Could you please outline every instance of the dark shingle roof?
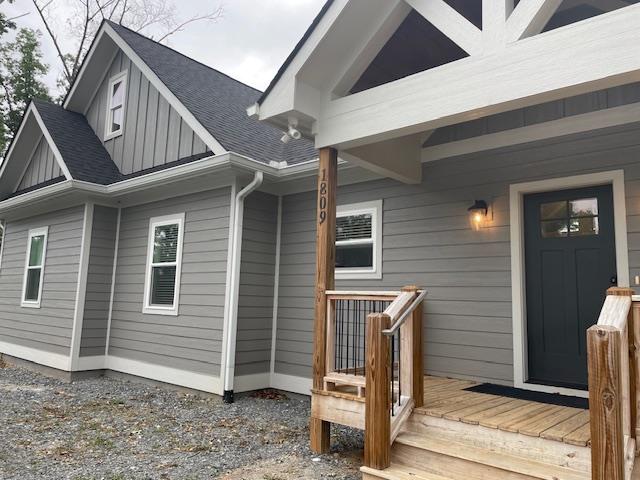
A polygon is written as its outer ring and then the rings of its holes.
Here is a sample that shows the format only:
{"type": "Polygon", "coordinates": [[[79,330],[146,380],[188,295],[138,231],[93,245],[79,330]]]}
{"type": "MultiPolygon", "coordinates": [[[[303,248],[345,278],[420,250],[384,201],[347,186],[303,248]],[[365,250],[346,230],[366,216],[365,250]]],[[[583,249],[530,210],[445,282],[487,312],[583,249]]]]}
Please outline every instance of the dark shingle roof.
{"type": "Polygon", "coordinates": [[[280,140],[282,132],[276,128],[247,116],[246,109],[257,102],[261,95],[260,91],[246,85],[218,71],[185,56],[169,48],[115,23],[108,23],[148,66],[178,99],[225,149],[254,159],[264,163],[272,161],[287,161],[290,165],[318,157],[312,143],[307,140],[292,141],[288,144],[283,144],[280,140]]]}
{"type": "Polygon", "coordinates": [[[73,179],[104,185],[120,180],[121,174],[104,147],[87,122],[83,115],[69,111],[57,105],[41,100],[35,99],[33,102],[62,157],[73,179]]]}

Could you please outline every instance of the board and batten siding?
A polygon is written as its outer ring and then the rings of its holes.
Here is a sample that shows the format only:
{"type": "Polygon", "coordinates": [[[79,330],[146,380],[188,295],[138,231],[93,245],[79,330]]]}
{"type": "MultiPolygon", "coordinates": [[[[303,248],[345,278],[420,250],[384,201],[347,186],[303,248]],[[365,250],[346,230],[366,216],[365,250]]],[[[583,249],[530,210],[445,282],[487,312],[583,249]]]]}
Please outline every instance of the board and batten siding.
{"type": "Polygon", "coordinates": [[[21,179],[16,191],[20,191],[64,175],[45,137],[41,136],[31,157],[28,161],[28,165],[22,178],[21,179]]]}
{"type": "Polygon", "coordinates": [[[254,192],[245,200],[239,296],[235,375],[238,376],[265,373],[270,371],[275,270],[278,198],[262,192],[254,192]]]}
{"type": "Polygon", "coordinates": [[[175,161],[189,156],[206,152],[208,148],[186,123],[177,112],[121,50],[117,52],[86,114],[87,121],[101,141],[105,139],[105,124],[107,117],[108,87],[111,78],[121,72],[128,71],[124,127],[123,134],[104,142],[105,147],[122,174],[126,175],[175,161]]]}
{"type": "MultiPolygon", "coordinates": [[[[395,290],[404,285],[415,284],[428,290],[424,321],[424,350],[426,371],[431,374],[468,378],[507,384],[513,383],[512,319],[510,253],[509,184],[619,169],[624,169],[627,211],[630,277],[640,274],[640,123],[437,161],[423,165],[423,182],[418,185],[408,185],[387,179],[339,187],[338,205],[383,199],[383,280],[353,280],[336,282],[337,289],[380,290],[395,290]],[[467,209],[476,199],[484,199],[492,205],[493,217],[490,225],[477,232],[469,228],[467,209]]],[[[315,191],[284,197],[275,372],[310,378],[312,359],[315,253],[315,191]]]]}
{"type": "Polygon", "coordinates": [[[80,347],[80,357],[91,356],[100,356],[105,354],[106,343],[114,257],[116,240],[118,209],[95,205],[94,209],[87,277],[87,281],[80,347]]]}
{"type": "Polygon", "coordinates": [[[83,229],[84,207],[80,206],[26,219],[11,221],[7,223],[0,269],[0,341],[39,350],[68,356],[70,351],[83,229]],[[27,308],[21,307],[22,290],[28,244],[28,233],[30,229],[40,228],[49,226],[43,281],[41,308],[27,308]]]}
{"type": "Polygon", "coordinates": [[[219,376],[220,371],[225,295],[231,192],[230,188],[222,188],[122,209],[110,337],[108,355],[197,373],[219,376]],[[179,309],[178,316],[142,314],[150,219],[155,217],[185,213],[185,224],[179,309]]]}

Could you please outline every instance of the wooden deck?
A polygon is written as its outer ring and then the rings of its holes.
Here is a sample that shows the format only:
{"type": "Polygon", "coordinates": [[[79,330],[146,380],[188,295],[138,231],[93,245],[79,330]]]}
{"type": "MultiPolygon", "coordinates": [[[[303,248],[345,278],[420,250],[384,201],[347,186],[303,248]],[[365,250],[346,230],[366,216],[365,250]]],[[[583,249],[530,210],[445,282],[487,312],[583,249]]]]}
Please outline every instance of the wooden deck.
{"type": "Polygon", "coordinates": [[[471,381],[426,376],[424,383],[424,407],[415,410],[416,413],[515,433],[557,441],[576,446],[589,446],[590,440],[589,410],[551,405],[536,402],[467,391],[465,389],[478,384],[471,381]]]}

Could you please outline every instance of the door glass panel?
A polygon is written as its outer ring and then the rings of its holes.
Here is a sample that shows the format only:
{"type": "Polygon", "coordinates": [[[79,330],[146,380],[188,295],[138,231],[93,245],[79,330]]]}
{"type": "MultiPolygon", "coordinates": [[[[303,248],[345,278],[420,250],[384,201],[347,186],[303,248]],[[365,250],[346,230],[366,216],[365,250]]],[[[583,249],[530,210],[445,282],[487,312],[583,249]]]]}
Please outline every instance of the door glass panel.
{"type": "Polygon", "coordinates": [[[567,201],[559,201],[557,202],[543,203],[541,206],[541,220],[559,219],[563,219],[567,217],[567,201]]]}
{"type": "Polygon", "coordinates": [[[581,218],[572,218],[570,222],[570,235],[573,236],[598,235],[599,231],[598,217],[585,217],[581,218]]]}
{"type": "Polygon", "coordinates": [[[591,216],[598,215],[598,203],[597,198],[589,198],[587,199],[580,199],[571,201],[570,204],[571,216],[579,217],[586,216],[591,216]]]}
{"type": "Polygon", "coordinates": [[[568,233],[567,223],[566,220],[547,220],[541,222],[541,233],[543,238],[553,238],[566,237],[568,233]]]}

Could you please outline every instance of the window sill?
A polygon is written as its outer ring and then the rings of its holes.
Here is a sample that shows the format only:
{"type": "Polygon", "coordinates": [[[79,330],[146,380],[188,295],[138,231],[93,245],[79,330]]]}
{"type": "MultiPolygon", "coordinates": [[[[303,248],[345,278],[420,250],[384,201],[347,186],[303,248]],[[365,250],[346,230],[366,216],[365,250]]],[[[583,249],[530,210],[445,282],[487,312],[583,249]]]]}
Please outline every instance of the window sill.
{"type": "Polygon", "coordinates": [[[40,302],[30,302],[22,301],[21,303],[21,307],[26,308],[37,308],[37,309],[41,308],[41,306],[40,302]]]}
{"type": "Polygon", "coordinates": [[[338,280],[372,280],[370,279],[378,280],[382,279],[382,272],[378,271],[342,271],[336,268],[335,275],[335,279],[338,280]]]}
{"type": "Polygon", "coordinates": [[[153,315],[176,316],[178,316],[178,308],[172,308],[150,307],[143,307],[142,314],[153,315]]]}
{"type": "Polygon", "coordinates": [[[119,131],[107,134],[105,134],[104,141],[104,142],[115,139],[116,138],[123,135],[123,129],[119,130],[119,131]]]}

